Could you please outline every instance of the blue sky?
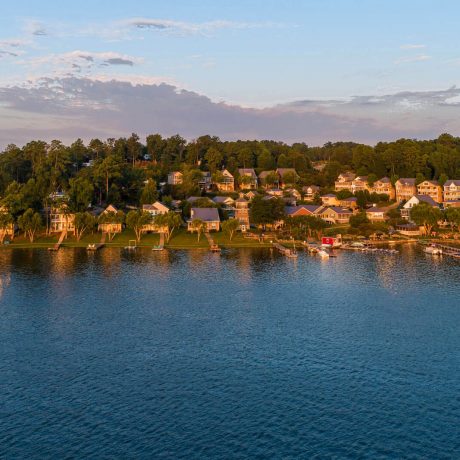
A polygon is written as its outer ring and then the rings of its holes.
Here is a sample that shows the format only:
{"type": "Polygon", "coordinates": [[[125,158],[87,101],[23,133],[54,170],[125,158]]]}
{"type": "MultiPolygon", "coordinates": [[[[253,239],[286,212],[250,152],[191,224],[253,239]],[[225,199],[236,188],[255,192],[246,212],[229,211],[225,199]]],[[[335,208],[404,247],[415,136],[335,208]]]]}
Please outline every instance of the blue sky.
{"type": "MultiPolygon", "coordinates": [[[[59,80],[72,78],[75,82],[86,79],[107,83],[112,80],[155,85],[163,82],[208,97],[212,103],[223,102],[244,108],[293,110],[291,102],[309,101],[302,111],[324,113],[354,124],[357,113],[369,123],[381,123],[383,137],[397,136],[406,134],[399,129],[401,121],[408,121],[407,136],[431,136],[440,131],[458,129],[451,122],[452,108],[459,97],[454,90],[432,108],[433,95],[460,83],[460,55],[458,25],[460,3],[454,0],[334,0],[162,1],[156,0],[62,2],[29,1],[4,2],[0,19],[0,85],[8,95],[0,99],[1,115],[10,117],[7,129],[18,130],[26,120],[33,120],[33,128],[40,130],[40,121],[22,104],[20,121],[11,122],[11,110],[18,114],[11,88],[37,87],[43,77],[59,80]],[[364,103],[357,107],[355,96],[369,97],[373,106],[366,111],[364,103]],[[393,97],[404,92],[412,95],[402,99],[393,97]],[[427,102],[433,122],[430,126],[427,102]],[[395,123],[391,124],[391,114],[395,114],[395,123]],[[310,101],[321,101],[314,106],[310,101]]],[[[316,144],[336,137],[332,123],[330,136],[313,140],[316,144]]],[[[266,134],[257,129],[240,134],[258,137],[266,134]]],[[[287,133],[283,140],[299,140],[297,131],[295,136],[287,133]]],[[[52,113],[42,121],[45,136],[47,120],[50,125],[52,113]]],[[[363,133],[362,140],[376,141],[377,132],[368,138],[363,133]]],[[[231,130],[223,136],[234,137],[239,133],[231,130]]],[[[304,141],[310,141],[307,129],[304,141]]],[[[349,132],[359,140],[354,130],[349,132]]]]}

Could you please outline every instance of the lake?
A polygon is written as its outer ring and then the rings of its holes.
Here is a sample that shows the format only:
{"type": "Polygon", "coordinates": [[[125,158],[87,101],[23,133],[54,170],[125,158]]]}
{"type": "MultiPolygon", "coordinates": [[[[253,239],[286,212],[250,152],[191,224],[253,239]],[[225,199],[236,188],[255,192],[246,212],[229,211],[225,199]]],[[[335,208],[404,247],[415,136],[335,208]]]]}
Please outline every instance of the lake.
{"type": "Polygon", "coordinates": [[[163,458],[167,459],[248,458],[460,458],[460,262],[444,258],[431,258],[412,245],[403,247],[399,255],[345,253],[326,261],[302,253],[297,260],[284,258],[268,249],[224,250],[221,256],[202,251],[139,251],[134,254],[112,248],[89,254],[84,250],[64,249],[54,253],[37,250],[0,250],[0,458],[163,458]]]}

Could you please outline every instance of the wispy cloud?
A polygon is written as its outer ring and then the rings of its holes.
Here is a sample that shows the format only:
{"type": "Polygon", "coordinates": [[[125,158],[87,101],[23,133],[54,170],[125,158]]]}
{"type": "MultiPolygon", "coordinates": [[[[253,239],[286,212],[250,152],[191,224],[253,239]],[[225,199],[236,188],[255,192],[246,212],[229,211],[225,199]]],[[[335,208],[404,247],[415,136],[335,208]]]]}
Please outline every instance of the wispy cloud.
{"type": "Polygon", "coordinates": [[[42,22],[32,19],[30,19],[25,21],[23,28],[24,32],[29,35],[35,36],[37,37],[50,35],[47,29],[47,26],[42,22]]]}
{"type": "Polygon", "coordinates": [[[405,50],[422,49],[426,48],[426,45],[422,44],[404,44],[400,46],[400,49],[405,50]]]}
{"type": "Polygon", "coordinates": [[[199,23],[185,22],[166,19],[146,18],[131,18],[121,22],[123,24],[140,29],[146,29],[169,32],[188,34],[210,33],[223,29],[246,29],[261,28],[278,27],[282,26],[281,24],[269,23],[262,23],[240,22],[221,20],[217,20],[199,23]]]}
{"type": "Polygon", "coordinates": [[[400,65],[398,64],[410,63],[427,61],[431,59],[432,59],[432,57],[428,55],[422,54],[420,55],[412,56],[408,56],[402,57],[394,61],[395,64],[400,65]]]}

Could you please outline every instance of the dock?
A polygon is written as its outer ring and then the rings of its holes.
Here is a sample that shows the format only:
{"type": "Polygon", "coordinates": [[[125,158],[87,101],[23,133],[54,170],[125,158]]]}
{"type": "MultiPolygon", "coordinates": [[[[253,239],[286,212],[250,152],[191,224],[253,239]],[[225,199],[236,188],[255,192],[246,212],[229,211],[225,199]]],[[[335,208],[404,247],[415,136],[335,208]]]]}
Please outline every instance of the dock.
{"type": "Polygon", "coordinates": [[[48,248],[48,250],[53,251],[58,251],[63,242],[67,235],[67,231],[63,230],[61,234],[57,243],[53,246],[48,248]]]}
{"type": "Polygon", "coordinates": [[[211,252],[220,253],[221,251],[220,247],[215,243],[209,232],[205,232],[205,235],[209,243],[211,252]]]}
{"type": "Polygon", "coordinates": [[[297,258],[297,251],[294,249],[287,248],[284,246],[278,243],[273,243],[273,247],[279,251],[279,252],[287,257],[292,258],[297,258]]]}
{"type": "Polygon", "coordinates": [[[152,250],[156,251],[160,251],[164,250],[164,246],[165,236],[163,232],[159,233],[160,237],[159,245],[153,247],[152,250]]]}
{"type": "Polygon", "coordinates": [[[460,259],[460,248],[454,247],[445,244],[435,243],[437,242],[418,241],[422,246],[426,246],[430,245],[434,247],[438,248],[442,250],[442,255],[444,255],[452,257],[458,259],[460,259]]]}
{"type": "Polygon", "coordinates": [[[101,239],[99,243],[95,244],[96,243],[88,244],[87,249],[89,251],[96,251],[100,249],[105,246],[106,236],[107,238],[107,233],[104,232],[101,237],[101,239]]]}

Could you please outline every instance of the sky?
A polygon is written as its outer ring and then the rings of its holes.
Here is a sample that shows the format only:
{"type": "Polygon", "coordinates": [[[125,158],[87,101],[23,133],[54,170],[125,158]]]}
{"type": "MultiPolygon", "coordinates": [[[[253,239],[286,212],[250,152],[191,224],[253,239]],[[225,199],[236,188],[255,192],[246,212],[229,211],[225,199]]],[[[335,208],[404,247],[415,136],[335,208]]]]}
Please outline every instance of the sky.
{"type": "Polygon", "coordinates": [[[371,143],[401,138],[433,138],[444,132],[460,135],[460,55],[458,25],[460,2],[453,0],[195,0],[109,0],[67,2],[47,0],[3,1],[0,23],[0,147],[12,143],[22,144],[33,138],[71,140],[126,136],[135,131],[142,136],[156,132],[166,135],[180,134],[190,140],[203,134],[217,135],[224,139],[270,139],[319,145],[329,141],[348,140],[371,143]]]}

